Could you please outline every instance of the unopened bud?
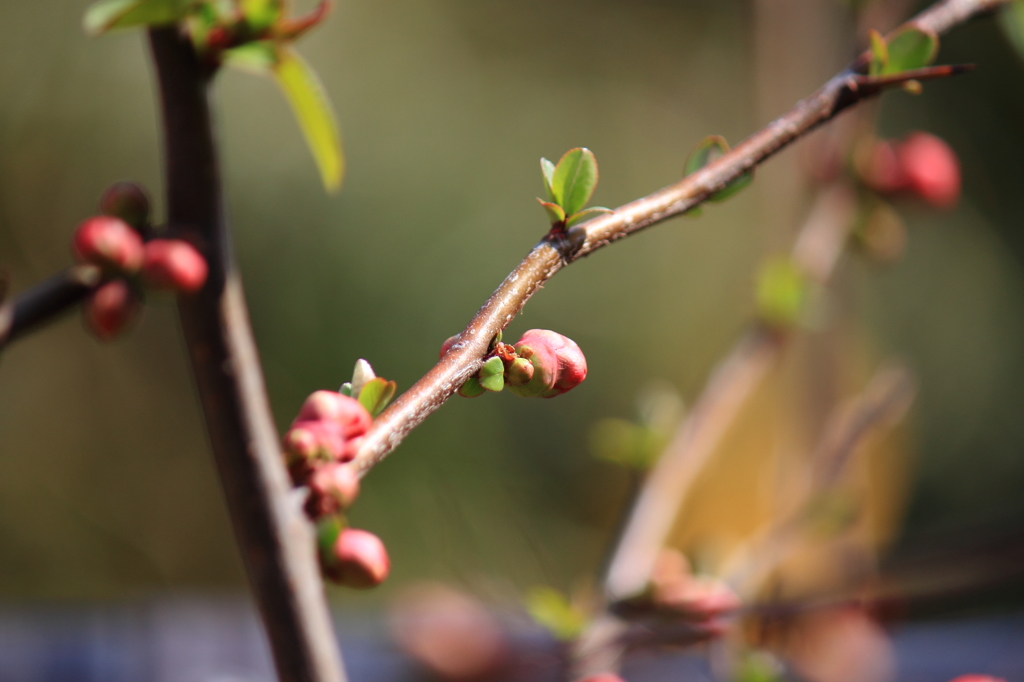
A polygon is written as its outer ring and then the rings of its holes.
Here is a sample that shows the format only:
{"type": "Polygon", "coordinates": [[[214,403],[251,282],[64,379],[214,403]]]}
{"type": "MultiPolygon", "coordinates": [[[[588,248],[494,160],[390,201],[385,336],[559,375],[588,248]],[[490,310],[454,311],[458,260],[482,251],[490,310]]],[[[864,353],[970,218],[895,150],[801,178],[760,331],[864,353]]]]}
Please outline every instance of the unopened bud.
{"type": "Polygon", "coordinates": [[[961,177],[959,164],[956,154],[945,141],[929,133],[917,132],[910,135],[897,146],[897,153],[910,190],[914,192],[928,203],[939,208],[950,208],[956,204],[961,190],[961,177]]]}
{"type": "Polygon", "coordinates": [[[149,221],[150,203],[148,198],[143,189],[138,185],[130,182],[117,182],[106,189],[100,200],[99,206],[101,213],[119,218],[129,225],[137,230],[142,230],[147,227],[149,221]]]}
{"type": "Polygon", "coordinates": [[[358,495],[360,486],[358,477],[353,467],[343,464],[329,464],[314,471],[309,480],[309,487],[311,492],[308,509],[311,515],[317,518],[327,515],[342,512],[350,507],[358,495]]]}
{"type": "Polygon", "coordinates": [[[583,679],[581,682],[624,682],[623,678],[613,673],[604,673],[602,674],[594,675],[583,679]]]}
{"type": "Polygon", "coordinates": [[[105,341],[113,339],[121,332],[136,318],[141,307],[140,301],[129,285],[124,280],[115,280],[106,283],[99,287],[84,304],[83,310],[85,323],[88,329],[98,338],[105,341]]]}
{"type": "Polygon", "coordinates": [[[142,275],[145,283],[156,289],[175,291],[185,293],[194,293],[201,289],[208,275],[208,265],[205,259],[194,246],[182,240],[172,239],[155,239],[145,244],[145,253],[142,265],[142,275]]]}
{"type": "Polygon", "coordinates": [[[530,361],[524,358],[516,358],[509,366],[506,373],[506,381],[511,386],[523,386],[529,383],[532,379],[534,375],[534,366],[530,361]]]}
{"type": "Polygon", "coordinates": [[[144,261],[144,253],[142,237],[121,219],[109,216],[97,216],[82,222],[76,230],[73,241],[73,252],[77,260],[97,265],[109,270],[126,273],[136,273],[144,261]]]}
{"type": "Polygon", "coordinates": [[[540,396],[548,398],[557,396],[572,389],[586,378],[587,368],[585,357],[577,344],[568,338],[551,330],[528,330],[515,345],[517,353],[531,362],[534,370],[533,377],[524,385],[510,387],[513,393],[522,397],[540,396]]]}
{"type": "Polygon", "coordinates": [[[322,420],[332,422],[340,426],[343,434],[346,439],[364,435],[372,425],[372,418],[368,411],[356,399],[332,391],[320,390],[314,392],[305,400],[296,418],[296,422],[311,420],[322,420]]]}
{"type": "Polygon", "coordinates": [[[343,429],[336,423],[324,420],[307,420],[293,422],[292,426],[286,434],[283,441],[284,449],[291,459],[308,462],[316,461],[330,462],[342,459],[345,451],[346,439],[343,429]]]}
{"type": "Polygon", "coordinates": [[[454,344],[459,340],[460,336],[461,335],[457,334],[456,335],[449,337],[441,346],[439,355],[439,359],[443,358],[454,344]]]}
{"type": "Polygon", "coordinates": [[[335,564],[330,576],[342,584],[359,589],[366,589],[378,586],[386,579],[390,570],[390,561],[384,544],[376,535],[364,530],[345,528],[338,536],[333,549],[335,564]]]}

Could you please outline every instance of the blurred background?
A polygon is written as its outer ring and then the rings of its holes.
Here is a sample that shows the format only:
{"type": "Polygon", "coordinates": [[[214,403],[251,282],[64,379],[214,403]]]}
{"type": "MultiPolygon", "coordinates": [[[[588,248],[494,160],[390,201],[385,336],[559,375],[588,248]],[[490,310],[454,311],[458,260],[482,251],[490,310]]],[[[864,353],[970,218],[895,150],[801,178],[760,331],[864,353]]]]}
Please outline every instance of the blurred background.
{"type": "MultiPolygon", "coordinates": [[[[328,22],[298,46],[325,83],[341,123],[348,169],[341,193],[327,196],[289,109],[270,81],[230,71],[219,76],[216,101],[226,189],[254,326],[278,425],[286,427],[306,394],[344,382],[360,356],[405,390],[434,363],[442,340],[458,331],[548,227],[535,199],[542,191],[538,160],[584,144],[596,153],[602,172],[594,203],[614,207],[677,180],[688,151],[706,134],[722,134],[735,143],[788,109],[846,63],[859,46],[847,5],[837,0],[565,0],[561,2],[470,0],[339,2],[328,22]]],[[[813,193],[801,165],[802,143],[762,167],[752,188],[694,220],[674,219],[572,265],[544,287],[505,334],[513,340],[528,328],[552,328],[579,342],[591,367],[586,385],[555,401],[527,401],[505,394],[450,401],[366,479],[352,522],[383,537],[392,555],[393,577],[373,593],[330,592],[343,615],[379,609],[402,587],[424,579],[447,581],[496,603],[514,604],[524,589],[542,583],[565,589],[599,570],[633,485],[630,473],[593,457],[587,443],[592,425],[605,417],[634,418],[636,397],[653,379],[669,383],[688,405],[752,315],[754,274],[764,257],[787,250],[813,193]]],[[[891,137],[922,129],[947,139],[963,163],[964,193],[955,211],[902,207],[910,238],[903,260],[886,267],[847,257],[826,310],[842,310],[854,364],[868,372],[890,357],[900,357],[918,377],[918,400],[892,454],[900,479],[884,492],[894,552],[1005,533],[1024,523],[1024,234],[1019,225],[1024,209],[1024,68],[995,21],[985,18],[942,39],[941,63],[977,63],[971,75],[927,84],[921,96],[889,93],[879,106],[879,132],[891,137]]],[[[203,431],[171,300],[153,297],[134,333],[109,345],[85,335],[75,314],[8,348],[0,361],[0,614],[36,614],[68,605],[126,605],[177,594],[204,604],[242,594],[244,580],[203,431]]],[[[4,1],[0,6],[0,258],[17,292],[70,264],[69,241],[76,223],[94,213],[99,195],[113,181],[130,178],[147,186],[161,212],[158,121],[144,35],[135,30],[87,40],[79,25],[87,2],[4,1]]],[[[957,608],[1004,608],[1020,603],[1021,590],[1007,588],[958,603],[957,608]]],[[[705,495],[728,498],[727,481],[705,495]]]]}

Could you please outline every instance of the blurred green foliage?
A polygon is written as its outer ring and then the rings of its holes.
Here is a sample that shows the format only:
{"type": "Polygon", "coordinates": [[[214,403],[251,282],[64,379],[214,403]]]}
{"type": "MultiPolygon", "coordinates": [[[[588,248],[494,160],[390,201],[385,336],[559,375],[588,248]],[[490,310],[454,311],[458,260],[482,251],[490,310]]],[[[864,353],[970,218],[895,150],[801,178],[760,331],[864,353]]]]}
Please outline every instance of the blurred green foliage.
{"type": "MultiPolygon", "coordinates": [[[[228,72],[219,77],[217,107],[229,208],[275,414],[284,427],[309,391],[340,386],[360,356],[404,390],[432,365],[442,340],[457,332],[548,226],[535,207],[537,158],[585,144],[601,158],[600,204],[615,206],[675,181],[694,142],[711,133],[739,140],[767,122],[755,115],[750,16],[746,2],[432,0],[382,3],[346,1],[302,44],[337,108],[346,141],[347,177],[341,194],[327,197],[287,106],[269,83],[228,72]]],[[[504,394],[449,402],[366,480],[351,521],[381,535],[392,552],[394,576],[375,599],[412,578],[435,577],[479,585],[500,576],[499,593],[538,583],[562,586],[597,567],[629,490],[628,474],[588,455],[587,433],[598,418],[630,416],[638,389],[654,377],[669,380],[690,403],[709,370],[753,313],[753,278],[762,256],[785,247],[795,225],[767,229],[775,198],[761,184],[696,221],[672,221],[575,264],[549,283],[505,334],[511,341],[528,328],[552,328],[575,339],[587,354],[590,374],[584,386],[554,401],[521,401],[504,394]]],[[[153,590],[238,587],[242,577],[170,305],[155,297],[128,339],[104,346],[84,335],[73,316],[8,349],[0,363],[0,597],[120,597],[153,590]]],[[[864,310],[878,355],[898,353],[920,374],[921,390],[915,418],[920,476],[910,511],[910,534],[967,523],[1024,519],[1019,489],[1024,480],[1024,233],[1019,228],[1024,202],[1024,72],[994,22],[985,20],[943,38],[943,63],[977,62],[972,75],[929,85],[921,97],[887,96],[881,129],[892,136],[921,127],[948,138],[965,165],[965,196],[955,213],[908,212],[912,240],[905,261],[888,270],[853,262],[836,299],[864,310]]],[[[69,263],[70,233],[113,180],[134,179],[149,187],[161,211],[158,122],[144,36],[134,31],[88,40],[80,30],[85,1],[58,4],[7,0],[0,5],[0,258],[19,291],[69,263]]],[[[812,80],[788,85],[810,93],[837,61],[823,59],[812,80]]],[[[787,171],[774,161],[759,171],[759,179],[787,171]]]]}

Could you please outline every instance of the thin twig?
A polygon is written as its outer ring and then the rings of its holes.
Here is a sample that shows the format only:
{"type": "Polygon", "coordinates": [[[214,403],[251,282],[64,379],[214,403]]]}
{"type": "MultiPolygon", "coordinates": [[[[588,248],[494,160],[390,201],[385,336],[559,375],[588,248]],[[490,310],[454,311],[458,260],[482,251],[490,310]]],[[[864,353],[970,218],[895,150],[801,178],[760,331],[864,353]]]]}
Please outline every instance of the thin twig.
{"type": "Polygon", "coordinates": [[[197,295],[179,297],[180,316],[208,430],[235,531],[253,591],[261,611],[280,679],[290,682],[341,682],[345,678],[317,563],[312,525],[292,496],[266,394],[262,373],[251,331],[240,276],[235,265],[224,210],[208,100],[209,72],[199,63],[190,42],[173,27],[150,29],[150,41],[159,81],[163,112],[168,218],[170,224],[191,227],[210,264],[208,282],[197,295]]]}
{"type": "MultiPolygon", "coordinates": [[[[444,403],[479,367],[490,340],[516,316],[531,296],[562,267],[610,243],[689,210],[784,147],[856,103],[879,92],[877,87],[861,87],[869,56],[865,54],[786,114],[718,159],[676,183],[569,230],[564,239],[547,235],[500,285],[462,333],[461,338],[436,366],[401,396],[376,421],[353,464],[362,476],[385,457],[421,422],[444,403]]],[[[907,23],[940,34],[978,14],[1005,4],[1010,0],[944,0],[907,23]]]]}
{"type": "Polygon", "coordinates": [[[29,289],[13,297],[10,301],[10,307],[7,315],[0,315],[0,348],[54,319],[82,301],[102,283],[103,279],[101,271],[98,267],[91,265],[77,265],[66,269],[29,289]]]}

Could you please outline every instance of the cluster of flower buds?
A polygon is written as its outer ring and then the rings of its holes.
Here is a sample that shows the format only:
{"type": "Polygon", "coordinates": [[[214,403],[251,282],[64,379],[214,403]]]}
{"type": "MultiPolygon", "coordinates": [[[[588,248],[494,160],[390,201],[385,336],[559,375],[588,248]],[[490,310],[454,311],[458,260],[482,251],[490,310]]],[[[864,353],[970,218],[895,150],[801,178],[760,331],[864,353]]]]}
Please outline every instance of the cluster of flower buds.
{"type": "MultiPolygon", "coordinates": [[[[552,331],[535,329],[527,331],[514,345],[502,343],[499,336],[492,350],[476,375],[470,378],[459,390],[460,395],[467,397],[477,397],[487,391],[500,391],[507,385],[512,393],[521,397],[535,397],[550,398],[563,394],[583,382],[587,374],[587,364],[584,354],[576,343],[567,337],[552,331]]],[[[442,358],[458,340],[459,336],[452,336],[442,345],[440,354],[442,358]]]]}
{"type": "Polygon", "coordinates": [[[102,214],[83,221],[75,230],[72,246],[73,255],[78,262],[94,265],[101,268],[107,280],[90,297],[84,306],[85,324],[100,339],[107,340],[114,337],[136,318],[141,308],[141,288],[189,293],[197,292],[207,280],[208,268],[206,260],[193,245],[178,239],[145,239],[149,234],[149,202],[144,193],[137,185],[122,182],[109,187],[99,202],[102,214]]]}
{"type": "Polygon", "coordinates": [[[321,390],[313,393],[307,398],[284,438],[284,447],[290,472],[296,485],[308,486],[309,492],[305,511],[317,522],[320,538],[320,559],[325,575],[338,583],[358,588],[376,587],[386,578],[390,568],[389,558],[381,540],[369,532],[348,527],[344,515],[359,494],[359,478],[351,463],[372,423],[372,416],[357,399],[336,392],[321,390]]]}
{"type": "Polygon", "coordinates": [[[908,195],[917,197],[932,206],[943,209],[950,208],[956,204],[961,191],[961,176],[959,163],[956,154],[942,139],[924,132],[915,132],[900,140],[873,140],[862,147],[858,152],[855,159],[856,170],[866,186],[879,193],[888,196],[908,195]]]}

